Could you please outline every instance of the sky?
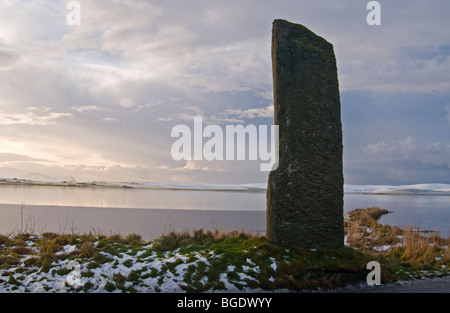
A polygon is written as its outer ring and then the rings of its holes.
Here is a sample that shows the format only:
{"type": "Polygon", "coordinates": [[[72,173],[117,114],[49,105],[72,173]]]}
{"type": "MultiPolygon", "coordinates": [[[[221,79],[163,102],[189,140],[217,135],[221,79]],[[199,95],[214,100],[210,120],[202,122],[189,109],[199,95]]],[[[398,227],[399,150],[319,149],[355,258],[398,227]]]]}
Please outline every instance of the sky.
{"type": "Polygon", "coordinates": [[[193,127],[194,117],[202,117],[204,125],[273,125],[273,99],[271,47],[272,20],[280,18],[304,25],[333,44],[337,60],[342,112],[344,155],[344,176],[346,184],[387,184],[450,183],[450,2],[446,0],[414,0],[380,1],[381,25],[367,25],[367,0],[326,0],[320,1],[286,0],[273,1],[265,0],[176,0],[154,1],[132,0],[80,0],[80,25],[70,25],[66,17],[76,11],[64,0],[1,0],[0,8],[0,177],[25,176],[29,173],[39,173],[54,177],[72,177],[77,181],[137,181],[227,183],[238,184],[267,182],[268,172],[260,172],[261,161],[173,160],[170,150],[177,138],[170,137],[173,127],[181,124],[193,127]]]}

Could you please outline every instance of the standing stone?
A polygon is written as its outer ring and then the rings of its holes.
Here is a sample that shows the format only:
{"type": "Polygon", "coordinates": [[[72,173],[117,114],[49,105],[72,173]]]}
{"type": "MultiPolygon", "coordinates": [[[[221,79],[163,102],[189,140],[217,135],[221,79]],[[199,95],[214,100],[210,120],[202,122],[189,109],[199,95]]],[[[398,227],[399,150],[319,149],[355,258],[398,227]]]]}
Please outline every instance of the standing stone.
{"type": "Polygon", "coordinates": [[[344,243],[343,200],[342,126],[341,122],[340,103],[336,61],[332,45],[303,26],[282,20],[275,20],[273,24],[272,43],[272,52],[274,91],[275,124],[279,126],[279,167],[269,174],[267,197],[267,238],[273,243],[279,245],[290,245],[307,248],[335,248],[342,247],[344,243]]]}

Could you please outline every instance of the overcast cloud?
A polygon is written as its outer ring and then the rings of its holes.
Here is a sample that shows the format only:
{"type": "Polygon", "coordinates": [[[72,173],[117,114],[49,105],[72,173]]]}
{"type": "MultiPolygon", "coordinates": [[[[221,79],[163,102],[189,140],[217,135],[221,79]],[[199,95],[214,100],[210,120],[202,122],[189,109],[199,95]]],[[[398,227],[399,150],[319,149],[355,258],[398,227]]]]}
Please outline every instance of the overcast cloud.
{"type": "Polygon", "coordinates": [[[450,22],[448,18],[450,3],[446,0],[421,0],[381,1],[382,26],[367,26],[367,1],[353,0],[304,1],[300,0],[234,0],[228,1],[184,0],[147,1],[137,0],[81,0],[81,25],[68,26],[66,0],[2,0],[0,8],[0,176],[32,172],[56,176],[72,176],[78,181],[100,180],[121,181],[138,180],[161,181],[186,181],[220,183],[250,183],[267,181],[267,173],[259,171],[260,162],[228,161],[173,161],[170,152],[174,138],[170,137],[172,127],[178,124],[193,125],[194,116],[202,116],[205,124],[271,125],[273,121],[272,71],[270,49],[271,27],[274,19],[281,18],[304,25],[333,44],[338,64],[344,133],[344,170],[346,183],[363,184],[450,183],[450,22]]]}

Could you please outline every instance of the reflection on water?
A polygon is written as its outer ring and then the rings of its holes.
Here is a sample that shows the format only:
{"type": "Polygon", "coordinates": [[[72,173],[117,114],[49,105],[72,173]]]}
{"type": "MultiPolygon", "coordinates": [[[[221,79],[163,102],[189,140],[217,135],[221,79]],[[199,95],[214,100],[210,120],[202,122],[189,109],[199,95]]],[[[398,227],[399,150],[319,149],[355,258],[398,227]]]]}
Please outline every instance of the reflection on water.
{"type": "Polygon", "coordinates": [[[347,211],[358,208],[365,208],[373,206],[377,206],[381,208],[387,209],[392,212],[381,217],[379,222],[383,224],[389,224],[402,227],[409,226],[416,227],[421,230],[431,230],[440,231],[443,236],[448,236],[450,231],[450,196],[412,195],[375,195],[353,194],[346,194],[344,198],[344,205],[347,211]]]}
{"type": "Polygon", "coordinates": [[[0,203],[15,204],[69,206],[95,207],[112,208],[142,208],[171,209],[206,210],[265,210],[265,193],[259,192],[206,191],[178,190],[159,190],[145,189],[90,187],[62,187],[56,186],[48,187],[44,186],[8,185],[0,185],[0,203]]]}
{"type": "MultiPolygon", "coordinates": [[[[78,231],[88,231],[92,229],[101,229],[113,232],[133,232],[150,233],[149,229],[160,234],[174,229],[183,230],[201,227],[210,228],[245,229],[257,232],[265,232],[266,193],[260,192],[163,190],[81,187],[55,187],[16,185],[0,185],[0,233],[18,230],[23,223],[23,212],[20,212],[22,202],[25,206],[25,216],[32,219],[37,230],[60,231],[62,227],[68,228],[74,223],[78,231]]],[[[450,229],[449,221],[450,213],[450,196],[386,195],[345,194],[344,199],[345,212],[358,208],[378,206],[393,212],[382,217],[379,222],[403,227],[412,226],[425,230],[439,230],[443,236],[448,236],[450,229]]]]}

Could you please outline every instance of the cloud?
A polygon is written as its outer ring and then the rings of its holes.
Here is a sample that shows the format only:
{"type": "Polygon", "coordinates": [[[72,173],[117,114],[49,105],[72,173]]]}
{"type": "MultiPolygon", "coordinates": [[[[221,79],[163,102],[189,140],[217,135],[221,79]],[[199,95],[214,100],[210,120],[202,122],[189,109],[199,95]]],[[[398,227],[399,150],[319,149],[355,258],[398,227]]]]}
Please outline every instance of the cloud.
{"type": "Polygon", "coordinates": [[[34,107],[29,107],[25,110],[29,111],[44,112],[44,113],[48,112],[52,110],[52,108],[47,106],[41,107],[40,108],[33,106],[34,107]]]}
{"type": "Polygon", "coordinates": [[[448,166],[450,169],[450,142],[444,142],[437,141],[439,142],[434,142],[421,152],[417,157],[425,164],[429,164],[439,166],[448,166]]]}
{"type": "Polygon", "coordinates": [[[243,110],[229,110],[225,111],[225,114],[236,115],[241,118],[245,118],[252,119],[260,117],[263,118],[269,118],[274,116],[274,109],[273,105],[270,105],[265,108],[258,108],[243,110]]]}
{"type": "Polygon", "coordinates": [[[233,2],[220,5],[203,1],[191,1],[187,9],[181,1],[154,3],[132,0],[117,0],[107,5],[99,1],[89,1],[82,3],[82,25],[74,28],[64,24],[67,11],[61,2],[46,4],[43,0],[34,4],[20,1],[17,7],[5,6],[1,17],[5,24],[3,28],[12,30],[15,36],[8,36],[10,43],[18,38],[47,39],[35,42],[32,48],[21,45],[21,49],[31,49],[21,54],[36,61],[44,54],[57,55],[70,63],[76,62],[78,73],[93,83],[93,87],[100,85],[113,87],[125,79],[153,79],[164,81],[177,88],[205,92],[250,91],[269,94],[271,87],[270,30],[274,18],[284,17],[303,23],[333,43],[338,57],[341,90],[415,91],[436,92],[448,90],[450,69],[445,30],[449,24],[444,13],[449,6],[446,1],[433,1],[434,9],[430,10],[426,4],[418,0],[398,3],[383,3],[382,9],[385,22],[378,28],[365,25],[366,8],[358,0],[338,4],[334,1],[322,1],[318,4],[304,1],[287,0],[280,5],[266,1],[233,2]],[[14,15],[18,20],[6,18],[14,15]],[[422,58],[425,53],[431,58],[422,58]]]}
{"type": "Polygon", "coordinates": [[[416,154],[418,149],[418,146],[415,139],[410,136],[406,138],[394,141],[387,144],[384,140],[374,144],[370,144],[363,148],[363,152],[368,155],[387,158],[392,157],[404,157],[409,158],[416,154]]]}
{"type": "MultiPolygon", "coordinates": [[[[447,40],[449,25],[447,0],[434,0],[432,6],[420,0],[382,2],[382,26],[370,28],[365,22],[367,11],[364,3],[358,0],[338,1],[333,0],[315,1],[286,0],[281,2],[255,0],[222,2],[191,0],[188,5],[182,0],[168,1],[114,0],[107,3],[97,0],[81,1],[82,18],[80,27],[66,25],[66,1],[28,1],[14,0],[0,3],[0,142],[1,151],[57,162],[62,166],[43,169],[58,172],[66,171],[85,173],[85,177],[101,176],[103,169],[111,177],[136,177],[126,173],[150,172],[149,177],[160,178],[170,175],[187,180],[234,180],[267,179],[262,174],[254,175],[249,167],[226,164],[227,172],[216,172],[222,165],[207,163],[176,164],[170,158],[170,128],[182,121],[192,124],[194,116],[202,116],[204,124],[242,124],[273,121],[273,109],[271,53],[271,25],[274,18],[282,18],[303,24],[333,44],[337,58],[343,108],[349,105],[345,95],[350,92],[366,95],[358,104],[358,110],[346,110],[352,119],[344,119],[347,167],[357,168],[362,174],[368,167],[374,172],[364,174],[370,178],[376,170],[385,169],[387,173],[403,166],[416,174],[427,169],[424,165],[445,166],[449,161],[446,135],[450,130],[450,106],[442,107],[448,101],[450,86],[450,54],[447,40]],[[419,101],[424,93],[437,96],[419,101]],[[410,97],[397,97],[406,93],[410,97]]],[[[31,161],[24,161],[23,166],[30,166],[31,161]]]]}
{"type": "Polygon", "coordinates": [[[107,122],[114,122],[118,120],[116,118],[106,117],[104,118],[100,121],[107,122]]]}
{"type": "Polygon", "coordinates": [[[12,53],[5,51],[0,51],[0,70],[4,70],[8,69],[14,65],[20,58],[16,55],[12,53]]]}
{"type": "Polygon", "coordinates": [[[216,167],[209,167],[203,164],[199,161],[191,160],[187,160],[186,162],[185,160],[185,165],[181,167],[172,168],[166,165],[159,166],[158,168],[163,170],[179,172],[204,171],[211,172],[226,172],[229,170],[227,169],[216,167]]]}
{"type": "Polygon", "coordinates": [[[50,161],[43,159],[34,158],[26,155],[17,154],[13,153],[0,153],[0,163],[22,162],[50,162],[50,161]]]}
{"type": "Polygon", "coordinates": [[[92,105],[88,106],[75,106],[71,108],[73,110],[77,112],[81,112],[98,111],[110,111],[109,109],[95,105],[92,105]]]}
{"type": "Polygon", "coordinates": [[[204,19],[206,24],[214,24],[219,22],[225,19],[229,14],[229,9],[225,8],[221,7],[223,8],[211,8],[206,10],[204,14],[204,19]]]}
{"type": "Polygon", "coordinates": [[[118,103],[119,103],[120,106],[124,108],[132,108],[136,105],[132,99],[126,98],[121,98],[118,103]]]}
{"type": "MultiPolygon", "coordinates": [[[[197,106],[193,105],[188,105],[181,108],[185,112],[177,113],[174,115],[179,119],[183,121],[189,122],[193,122],[194,121],[194,117],[203,117],[203,119],[205,115],[205,111],[201,108],[197,106]]],[[[161,119],[158,120],[162,121],[161,119]]]]}
{"type": "Polygon", "coordinates": [[[70,117],[74,116],[70,113],[65,113],[51,112],[45,115],[38,115],[34,112],[20,113],[11,113],[0,111],[0,125],[8,125],[21,124],[33,126],[38,125],[44,126],[47,125],[52,125],[56,124],[57,120],[66,117],[70,117]]]}
{"type": "Polygon", "coordinates": [[[415,168],[411,168],[410,171],[419,170],[419,164],[425,165],[444,166],[448,166],[450,169],[450,142],[433,142],[429,144],[419,144],[415,138],[408,137],[403,139],[398,140],[387,143],[384,140],[374,144],[370,144],[363,148],[363,152],[366,157],[371,157],[371,159],[367,160],[367,163],[378,164],[380,165],[385,164],[387,169],[394,170],[396,166],[395,164],[405,164],[411,161],[415,162],[415,168]]]}
{"type": "Polygon", "coordinates": [[[449,123],[450,123],[450,104],[446,104],[448,105],[444,105],[446,106],[444,107],[447,113],[446,118],[449,123]]]}
{"type": "Polygon", "coordinates": [[[157,118],[157,121],[164,122],[170,122],[174,120],[174,119],[169,117],[163,118],[164,117],[161,117],[157,118]]]}
{"type": "MultiPolygon", "coordinates": [[[[244,124],[248,120],[259,118],[273,118],[274,112],[273,104],[263,108],[252,108],[244,110],[240,109],[227,109],[214,113],[207,114],[205,110],[197,106],[188,106],[183,108],[184,112],[176,114],[177,118],[183,121],[189,122],[193,122],[194,117],[202,117],[202,122],[209,124],[220,124],[224,123],[233,124],[244,124]]],[[[174,118],[158,118],[158,121],[172,121],[174,118]]]]}
{"type": "MultiPolygon", "coordinates": [[[[206,116],[204,119],[206,123],[216,123],[223,124],[221,123],[234,124],[244,124],[250,120],[258,118],[273,118],[274,112],[273,105],[270,105],[265,108],[253,108],[244,110],[240,109],[227,109],[221,112],[215,113],[210,116],[206,116]]],[[[183,117],[187,120],[188,115],[183,117]]],[[[189,119],[192,120],[193,116],[189,119]]]]}

